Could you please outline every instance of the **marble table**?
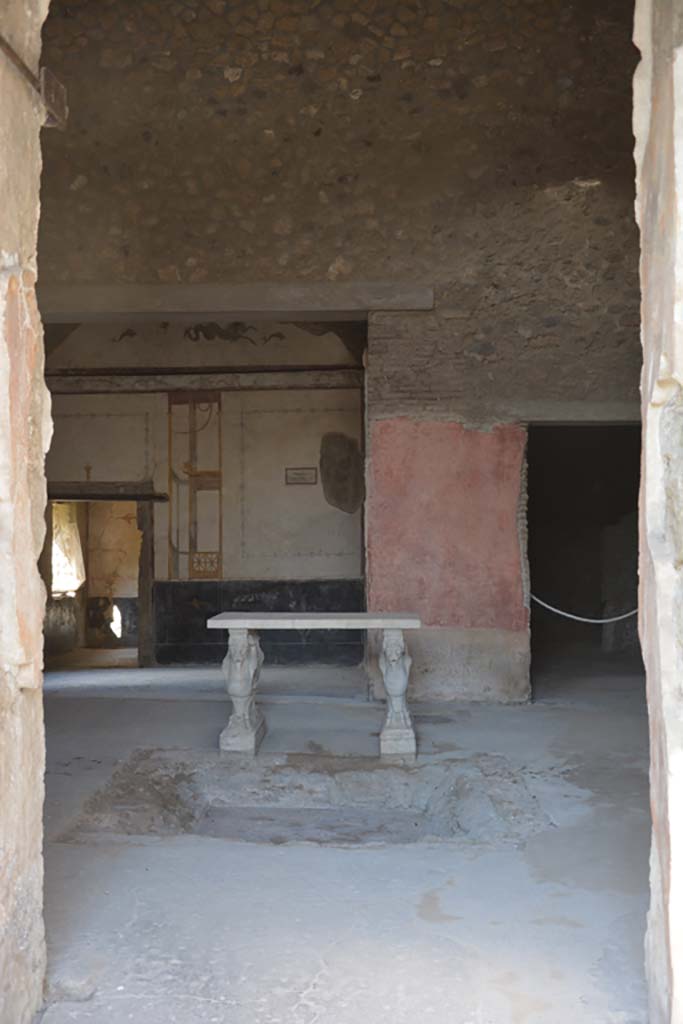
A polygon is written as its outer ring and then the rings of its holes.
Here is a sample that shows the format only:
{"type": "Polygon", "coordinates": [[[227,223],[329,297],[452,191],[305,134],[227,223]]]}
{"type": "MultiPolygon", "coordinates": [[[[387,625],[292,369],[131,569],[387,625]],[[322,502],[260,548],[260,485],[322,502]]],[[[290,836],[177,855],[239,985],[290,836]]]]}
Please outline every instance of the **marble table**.
{"type": "Polygon", "coordinates": [[[233,708],[228,724],[221,733],[219,743],[221,751],[255,754],[266,732],[265,719],[255,700],[256,687],[264,658],[258,635],[260,631],[271,629],[316,630],[379,630],[383,633],[379,663],[387,698],[386,719],[380,735],[380,754],[384,757],[414,757],[416,753],[416,738],[406,699],[411,661],[403,634],[404,630],[418,629],[422,625],[419,617],[406,613],[259,613],[225,612],[208,619],[207,628],[229,630],[228,650],[223,663],[223,671],[233,708]]]}

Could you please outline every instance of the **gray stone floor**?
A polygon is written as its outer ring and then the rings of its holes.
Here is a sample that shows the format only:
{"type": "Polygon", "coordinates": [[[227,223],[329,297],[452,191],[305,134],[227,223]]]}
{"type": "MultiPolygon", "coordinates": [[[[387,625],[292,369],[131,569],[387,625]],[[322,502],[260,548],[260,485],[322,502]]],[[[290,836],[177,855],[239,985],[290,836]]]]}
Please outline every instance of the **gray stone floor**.
{"type": "Polygon", "coordinates": [[[56,673],[46,678],[48,753],[46,821],[46,910],[50,965],[45,1024],[144,1022],[148,1024],[424,1024],[645,1024],[642,943],[648,891],[647,725],[642,678],[637,671],[599,659],[540,676],[537,702],[523,707],[421,705],[415,711],[421,754],[416,769],[378,768],[374,760],[382,708],[365,702],[362,677],[326,671],[326,692],[348,695],[315,700],[315,672],[274,673],[264,679],[264,708],[270,728],[257,764],[218,761],[215,741],[228,713],[219,673],[205,670],[56,673]],[[420,840],[403,832],[412,814],[422,827],[430,795],[439,786],[442,799],[420,840]],[[384,840],[376,831],[388,821],[384,840]]]}

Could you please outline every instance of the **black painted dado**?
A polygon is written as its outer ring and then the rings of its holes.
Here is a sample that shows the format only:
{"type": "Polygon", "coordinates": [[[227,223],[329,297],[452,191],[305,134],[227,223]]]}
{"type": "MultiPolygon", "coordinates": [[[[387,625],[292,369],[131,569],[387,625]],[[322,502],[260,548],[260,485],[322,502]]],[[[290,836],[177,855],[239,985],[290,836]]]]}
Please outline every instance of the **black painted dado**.
{"type": "Polygon", "coordinates": [[[111,599],[104,597],[92,597],[87,599],[86,610],[86,647],[107,648],[136,647],[138,642],[138,597],[118,597],[111,599]],[[119,607],[122,620],[122,635],[118,639],[111,630],[112,612],[113,604],[119,607]]]}
{"type": "MultiPolygon", "coordinates": [[[[222,612],[234,611],[275,612],[344,612],[365,610],[365,592],[363,579],[347,580],[277,581],[158,581],[154,583],[155,651],[157,664],[192,663],[219,663],[226,653],[227,633],[206,629],[207,618],[222,612]]],[[[310,631],[263,631],[260,638],[266,661],[272,664],[316,664],[357,665],[363,660],[365,634],[361,631],[310,631]]]]}
{"type": "Polygon", "coordinates": [[[79,644],[79,615],[78,598],[64,596],[55,597],[48,596],[46,607],[43,627],[45,651],[46,656],[61,654],[75,649],[79,644]]]}

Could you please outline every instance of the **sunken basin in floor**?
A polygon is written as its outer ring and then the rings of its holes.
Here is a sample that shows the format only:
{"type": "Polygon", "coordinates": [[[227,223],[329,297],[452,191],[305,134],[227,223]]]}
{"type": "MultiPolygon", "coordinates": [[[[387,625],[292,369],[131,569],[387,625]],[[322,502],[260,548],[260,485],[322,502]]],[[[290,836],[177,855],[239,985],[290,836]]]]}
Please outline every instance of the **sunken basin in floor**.
{"type": "Polygon", "coordinates": [[[335,844],[410,843],[425,839],[476,842],[521,842],[551,825],[534,790],[544,784],[541,776],[525,777],[502,755],[452,756],[407,765],[382,763],[373,758],[312,755],[276,755],[253,758],[230,757],[221,759],[209,754],[140,750],[119,766],[107,784],[92,795],[62,840],[73,841],[102,834],[147,835],[195,834],[242,842],[335,844]]]}

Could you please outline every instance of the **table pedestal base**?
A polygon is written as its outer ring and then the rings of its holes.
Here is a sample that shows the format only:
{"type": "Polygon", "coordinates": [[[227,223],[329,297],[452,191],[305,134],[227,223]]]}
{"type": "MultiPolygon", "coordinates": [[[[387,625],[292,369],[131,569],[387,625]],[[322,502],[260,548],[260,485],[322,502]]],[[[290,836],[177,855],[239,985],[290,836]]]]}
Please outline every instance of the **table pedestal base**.
{"type": "Polygon", "coordinates": [[[255,692],[264,658],[256,631],[244,629],[232,629],[229,633],[228,651],[222,667],[228,693],[232,699],[233,710],[227,725],[220,734],[219,746],[222,752],[241,753],[255,755],[266,732],[266,723],[260,710],[256,707],[255,692]]]}
{"type": "Polygon", "coordinates": [[[380,753],[382,757],[391,757],[414,758],[416,754],[416,739],[410,714],[407,707],[406,696],[409,677],[412,661],[406,646],[402,630],[398,629],[384,629],[383,634],[382,647],[379,662],[387,698],[387,710],[386,719],[380,735],[380,753]]]}

